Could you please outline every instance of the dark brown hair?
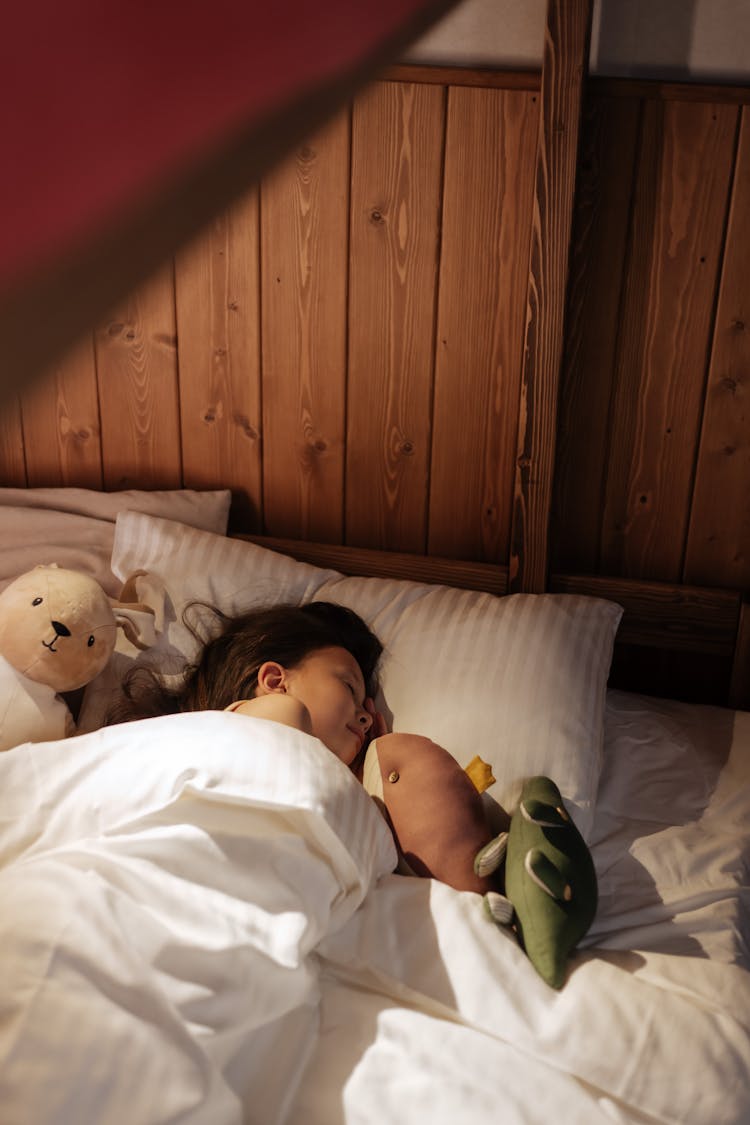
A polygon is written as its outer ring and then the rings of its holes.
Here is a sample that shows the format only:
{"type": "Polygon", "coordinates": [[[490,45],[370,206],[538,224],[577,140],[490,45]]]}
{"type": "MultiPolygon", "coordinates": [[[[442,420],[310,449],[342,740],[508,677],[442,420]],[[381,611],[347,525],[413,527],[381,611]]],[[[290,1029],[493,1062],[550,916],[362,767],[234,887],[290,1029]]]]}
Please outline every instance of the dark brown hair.
{"type": "Polygon", "coordinates": [[[170,689],[155,669],[143,666],[132,669],[122,683],[122,698],[111,710],[106,722],[113,723],[183,711],[222,710],[235,701],[253,698],[259,670],[264,661],[273,660],[288,668],[294,668],[310,653],[327,647],[341,647],[350,652],[360,667],[368,694],[374,694],[376,668],[383,649],[381,643],[357,614],[343,606],[326,602],[312,602],[302,606],[280,605],[255,610],[230,618],[214,610],[215,617],[221,624],[219,632],[206,641],[195,663],[187,667],[178,687],[170,689]]]}

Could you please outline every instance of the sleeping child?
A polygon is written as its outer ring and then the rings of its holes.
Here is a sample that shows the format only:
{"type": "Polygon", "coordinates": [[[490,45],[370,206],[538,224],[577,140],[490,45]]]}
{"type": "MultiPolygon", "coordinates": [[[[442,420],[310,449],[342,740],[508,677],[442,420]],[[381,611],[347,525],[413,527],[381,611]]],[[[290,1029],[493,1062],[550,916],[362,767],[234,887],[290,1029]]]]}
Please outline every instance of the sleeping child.
{"type": "Polygon", "coordinates": [[[124,698],[111,717],[111,722],[182,711],[227,710],[287,725],[315,736],[363,782],[388,820],[400,856],[399,871],[438,879],[458,889],[473,891],[501,900],[502,882],[495,870],[501,861],[504,833],[493,840],[477,788],[452,756],[429,739],[413,734],[389,733],[373,702],[382,644],[359,616],[346,607],[322,601],[300,606],[278,605],[223,619],[221,630],[204,645],[177,688],[168,688],[156,673],[144,667],[134,669],[124,683],[124,698]]]}

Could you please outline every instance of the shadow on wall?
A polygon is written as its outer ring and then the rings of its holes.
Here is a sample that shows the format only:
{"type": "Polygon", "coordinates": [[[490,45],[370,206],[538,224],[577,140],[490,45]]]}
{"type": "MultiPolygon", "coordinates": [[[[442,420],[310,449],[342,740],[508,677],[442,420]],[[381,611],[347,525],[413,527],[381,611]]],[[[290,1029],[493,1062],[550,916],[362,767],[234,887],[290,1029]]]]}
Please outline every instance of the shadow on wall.
{"type": "Polygon", "coordinates": [[[628,4],[619,0],[601,0],[595,8],[592,26],[591,72],[604,76],[655,78],[674,81],[687,80],[691,77],[690,59],[698,0],[629,0],[628,4]]]}

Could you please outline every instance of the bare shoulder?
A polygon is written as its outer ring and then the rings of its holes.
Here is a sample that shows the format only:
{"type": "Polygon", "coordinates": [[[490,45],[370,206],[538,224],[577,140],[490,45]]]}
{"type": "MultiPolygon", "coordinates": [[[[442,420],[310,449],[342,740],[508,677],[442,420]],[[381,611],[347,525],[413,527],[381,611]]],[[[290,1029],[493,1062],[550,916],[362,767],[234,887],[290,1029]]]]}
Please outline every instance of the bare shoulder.
{"type": "Polygon", "coordinates": [[[244,714],[280,723],[308,733],[312,733],[311,721],[308,709],[302,702],[286,694],[270,693],[253,699],[239,701],[233,704],[227,709],[239,714],[244,714]]]}

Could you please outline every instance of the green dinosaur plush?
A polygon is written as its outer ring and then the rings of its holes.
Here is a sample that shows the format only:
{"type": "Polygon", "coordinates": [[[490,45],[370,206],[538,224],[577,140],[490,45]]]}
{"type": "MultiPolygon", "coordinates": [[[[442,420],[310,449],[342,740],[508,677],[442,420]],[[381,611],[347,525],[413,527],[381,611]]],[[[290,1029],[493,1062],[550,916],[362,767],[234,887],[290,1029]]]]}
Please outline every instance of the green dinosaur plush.
{"type": "Polygon", "coordinates": [[[597,905],[597,879],[590,852],[564,805],[558,787],[547,777],[535,776],[524,784],[518,809],[513,814],[507,839],[499,837],[480,851],[475,862],[476,873],[486,874],[501,863],[505,848],[505,897],[491,893],[484,897],[489,913],[499,924],[507,924],[511,913],[508,903],[513,907],[515,929],[520,942],[538,973],[552,988],[559,989],[563,985],[568,958],[593,921],[597,905]]]}

